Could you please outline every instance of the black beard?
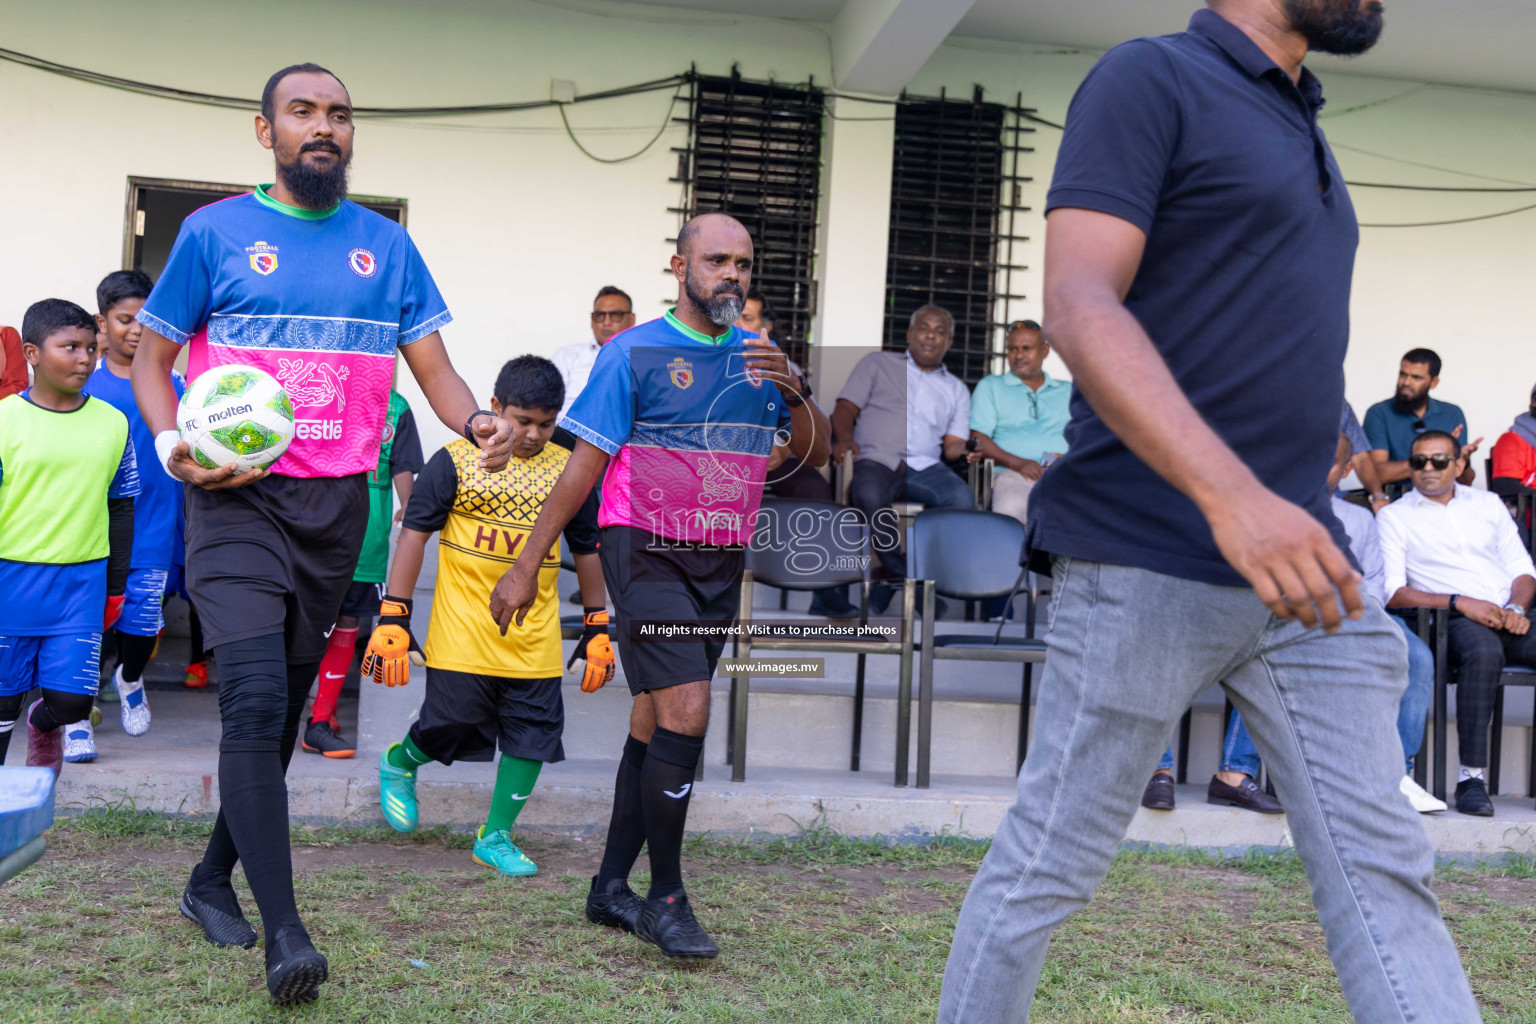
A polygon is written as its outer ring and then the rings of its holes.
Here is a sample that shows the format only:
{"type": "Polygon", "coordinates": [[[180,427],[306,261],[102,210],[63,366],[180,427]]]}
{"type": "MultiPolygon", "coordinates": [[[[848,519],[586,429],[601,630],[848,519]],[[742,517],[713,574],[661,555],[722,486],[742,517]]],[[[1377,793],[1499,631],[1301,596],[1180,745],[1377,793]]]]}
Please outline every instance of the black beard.
{"type": "Polygon", "coordinates": [[[292,164],[278,164],[277,173],[283,184],[300,206],[307,209],[322,210],[331,208],[347,195],[348,187],[348,172],[350,157],[334,161],[329,170],[320,171],[302,162],[302,149],[298,158],[292,164]]]}
{"type": "Polygon", "coordinates": [[[744,308],[744,296],[739,286],[725,285],[712,297],[706,297],[694,289],[690,270],[685,273],[685,292],[689,298],[706,316],[713,324],[726,329],[738,320],[744,308]]]}
{"type": "Polygon", "coordinates": [[[1379,38],[1383,25],[1381,3],[1372,0],[1362,8],[1357,0],[1284,0],[1284,7],[1292,28],[1305,37],[1310,51],[1346,56],[1360,55],[1370,49],[1379,38]]]}
{"type": "Polygon", "coordinates": [[[1421,395],[1405,400],[1400,393],[1394,393],[1393,400],[1393,407],[1396,412],[1403,415],[1416,415],[1418,406],[1423,399],[1421,395]]]}

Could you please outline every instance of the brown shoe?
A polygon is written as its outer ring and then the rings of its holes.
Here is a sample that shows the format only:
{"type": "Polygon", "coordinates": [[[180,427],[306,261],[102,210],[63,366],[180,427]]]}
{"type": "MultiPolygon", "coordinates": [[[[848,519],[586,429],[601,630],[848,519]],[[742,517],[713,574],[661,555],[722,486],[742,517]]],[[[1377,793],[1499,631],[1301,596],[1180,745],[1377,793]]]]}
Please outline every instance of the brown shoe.
{"type": "Polygon", "coordinates": [[[1144,791],[1141,801],[1141,807],[1154,810],[1171,810],[1175,808],[1175,785],[1173,775],[1161,771],[1153,774],[1144,791]]]}
{"type": "Polygon", "coordinates": [[[1278,800],[1256,784],[1252,778],[1245,776],[1238,786],[1230,786],[1220,780],[1218,776],[1213,776],[1208,787],[1208,803],[1215,805],[1230,806],[1265,814],[1284,814],[1284,808],[1278,800]]]}

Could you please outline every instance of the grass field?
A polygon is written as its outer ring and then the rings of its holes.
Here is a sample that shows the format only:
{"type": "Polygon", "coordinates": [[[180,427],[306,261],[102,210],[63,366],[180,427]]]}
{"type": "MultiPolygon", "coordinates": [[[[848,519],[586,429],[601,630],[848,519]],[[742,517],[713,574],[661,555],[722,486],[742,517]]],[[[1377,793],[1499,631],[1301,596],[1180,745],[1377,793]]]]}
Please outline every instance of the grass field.
{"type": "MultiPolygon", "coordinates": [[[[175,911],[176,900],[209,824],[115,810],[62,820],[50,833],[50,851],[39,864],[0,890],[0,1021],[202,1022],[307,1021],[670,1024],[717,1022],[901,1024],[932,1021],[954,917],[983,850],[976,845],[888,846],[814,831],[796,840],[753,844],[708,839],[692,840],[686,856],[692,900],[723,949],[718,962],[675,966],[631,937],[588,925],[580,910],[601,839],[523,834],[523,845],[542,868],[536,879],[502,880],[470,861],[464,833],[434,832],[407,838],[381,830],[299,829],[294,832],[300,908],[333,973],[320,1001],[304,1008],[270,1008],[261,979],[261,950],[215,950],[175,911]]],[[[1280,854],[1223,862],[1194,853],[1123,853],[1094,904],[1057,933],[1033,1019],[1042,1022],[1257,1022],[1289,1024],[1348,1021],[1298,862],[1280,854]]],[[[1436,888],[1489,1022],[1536,1024],[1536,864],[1519,860],[1500,867],[1442,870],[1436,888]]],[[[242,903],[254,919],[254,904],[237,873],[242,903]]]]}

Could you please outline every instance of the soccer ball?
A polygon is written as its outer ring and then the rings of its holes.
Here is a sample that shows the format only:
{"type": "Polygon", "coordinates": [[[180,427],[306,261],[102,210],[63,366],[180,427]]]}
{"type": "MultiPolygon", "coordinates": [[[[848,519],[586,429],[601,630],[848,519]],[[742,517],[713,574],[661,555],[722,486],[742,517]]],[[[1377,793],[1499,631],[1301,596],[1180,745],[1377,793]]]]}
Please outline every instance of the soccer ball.
{"type": "Polygon", "coordinates": [[[245,365],[231,364],[211,368],[198,377],[185,391],[178,408],[177,422],[180,438],[189,444],[193,458],[203,467],[214,470],[234,461],[241,472],[270,465],[287,449],[295,430],[291,399],[276,379],[264,370],[245,365]]]}

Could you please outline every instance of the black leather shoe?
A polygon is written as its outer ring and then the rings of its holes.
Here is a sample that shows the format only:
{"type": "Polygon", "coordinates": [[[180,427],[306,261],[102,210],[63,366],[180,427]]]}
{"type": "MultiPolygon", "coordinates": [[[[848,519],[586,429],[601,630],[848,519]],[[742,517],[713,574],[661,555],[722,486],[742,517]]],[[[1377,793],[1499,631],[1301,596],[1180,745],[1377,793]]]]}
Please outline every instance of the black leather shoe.
{"type": "Polygon", "coordinates": [[[599,892],[597,875],[593,877],[585,909],[587,919],[593,923],[609,927],[615,927],[631,933],[635,933],[635,924],[643,905],[641,898],[622,880],[612,880],[599,892]]]}
{"type": "Polygon", "coordinates": [[[850,602],[846,594],[846,588],[838,587],[814,592],[807,613],[811,616],[840,619],[858,617],[858,607],[850,602]]]}
{"type": "Polygon", "coordinates": [[[1245,776],[1238,786],[1230,786],[1220,780],[1218,776],[1213,776],[1208,787],[1208,803],[1215,805],[1230,806],[1265,814],[1282,814],[1285,810],[1279,801],[1257,785],[1252,778],[1245,776]]]}
{"type": "Polygon", "coordinates": [[[1457,786],[1455,792],[1455,803],[1457,811],[1464,814],[1478,816],[1493,816],[1494,807],[1488,794],[1484,780],[1474,777],[1462,781],[1457,786]]]}
{"type": "Polygon", "coordinates": [[[1141,801],[1141,807],[1154,810],[1171,810],[1175,808],[1175,783],[1172,774],[1160,771],[1153,774],[1145,789],[1141,801]]]}
{"type": "Polygon", "coordinates": [[[202,928],[207,941],[219,947],[236,946],[249,949],[255,946],[257,939],[255,930],[244,917],[234,899],[233,890],[228,895],[235,912],[231,915],[194,893],[190,881],[183,893],[178,908],[181,914],[202,928]]]}
{"type": "Polygon", "coordinates": [[[719,948],[694,918],[686,894],[645,900],[636,922],[635,935],[643,941],[658,946],[662,953],[671,958],[681,960],[709,959],[718,956],[719,948]]]}
{"type": "Polygon", "coordinates": [[[317,987],[328,979],[328,965],[325,957],[316,950],[303,926],[290,926],[280,930],[274,935],[269,935],[266,948],[266,967],[267,983],[272,1003],[278,1005],[296,1002],[309,1002],[319,997],[317,987]]]}

